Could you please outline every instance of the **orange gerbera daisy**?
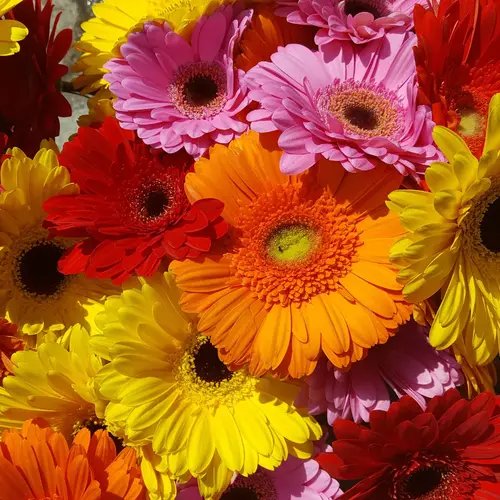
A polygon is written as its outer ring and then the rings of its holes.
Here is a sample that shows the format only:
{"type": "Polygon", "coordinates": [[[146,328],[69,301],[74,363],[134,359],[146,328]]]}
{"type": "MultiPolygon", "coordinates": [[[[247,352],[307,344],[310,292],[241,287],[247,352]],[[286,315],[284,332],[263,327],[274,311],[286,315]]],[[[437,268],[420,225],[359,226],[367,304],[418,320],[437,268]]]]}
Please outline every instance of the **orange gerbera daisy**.
{"type": "Polygon", "coordinates": [[[262,148],[257,134],[251,133],[232,142],[228,147],[217,145],[210,150],[210,159],[201,159],[195,166],[195,172],[186,176],[186,191],[193,200],[215,196],[225,203],[224,216],[232,227],[225,247],[215,250],[204,259],[181,262],[175,261],[171,265],[183,294],[181,304],[186,311],[200,314],[199,330],[211,337],[225,363],[238,367],[248,363],[251,374],[259,376],[270,370],[281,376],[300,377],[312,373],[322,350],[336,367],[344,367],[363,358],[369,348],[386,341],[409,316],[409,307],[403,303],[400,284],[396,280],[396,271],[388,261],[390,245],[404,234],[404,229],[384,205],[388,193],[400,184],[402,177],[391,168],[380,167],[368,172],[348,174],[340,164],[323,161],[306,173],[288,177],[279,171],[280,152],[262,148]]]}
{"type": "Polygon", "coordinates": [[[474,156],[481,157],[485,137],[489,103],[493,95],[500,92],[500,54],[498,47],[500,40],[500,2],[496,0],[442,0],[438,3],[434,0],[434,9],[429,9],[417,4],[415,8],[415,30],[418,37],[418,45],[415,50],[417,69],[419,80],[419,96],[421,104],[426,104],[432,107],[433,119],[437,124],[446,126],[458,132],[464,138],[474,156]]]}
{"type": "Polygon", "coordinates": [[[70,449],[63,435],[54,431],[43,419],[26,420],[21,431],[11,430],[3,432],[0,447],[0,500],[109,500],[113,499],[134,500],[145,500],[145,490],[140,475],[140,469],[136,463],[135,451],[130,448],[125,449],[117,457],[114,443],[106,431],[98,431],[91,436],[87,429],[82,429],[75,438],[70,449]]]}
{"type": "Polygon", "coordinates": [[[4,318],[0,318],[0,384],[7,375],[13,374],[13,365],[10,358],[16,352],[24,349],[25,341],[18,336],[18,329],[16,325],[9,322],[4,318]]]}
{"type": "Polygon", "coordinates": [[[283,47],[290,43],[296,43],[312,48],[315,46],[314,42],[315,28],[311,26],[301,26],[289,23],[284,17],[279,17],[275,15],[273,6],[267,5],[257,5],[255,7],[250,26],[245,30],[237,49],[240,53],[235,60],[235,67],[248,71],[259,62],[271,60],[271,55],[275,53],[278,47],[283,47]]]}

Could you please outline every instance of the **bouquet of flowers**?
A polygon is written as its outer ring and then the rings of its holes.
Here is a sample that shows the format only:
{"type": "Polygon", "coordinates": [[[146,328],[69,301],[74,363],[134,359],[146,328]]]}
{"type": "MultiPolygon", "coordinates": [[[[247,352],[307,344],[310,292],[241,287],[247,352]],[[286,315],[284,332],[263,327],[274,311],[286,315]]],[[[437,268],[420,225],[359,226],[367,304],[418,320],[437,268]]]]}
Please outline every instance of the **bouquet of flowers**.
{"type": "Polygon", "coordinates": [[[0,0],[0,469],[0,500],[327,500],[486,500],[500,498],[500,400],[495,391],[500,329],[500,0],[102,0],[83,24],[81,36],[61,28],[51,0],[0,0]],[[77,92],[87,99],[88,113],[77,117],[64,94],[77,92]],[[60,137],[60,117],[72,118],[80,127],[65,143],[60,137]],[[79,54],[70,78],[62,61],[72,46],[79,54]]]}

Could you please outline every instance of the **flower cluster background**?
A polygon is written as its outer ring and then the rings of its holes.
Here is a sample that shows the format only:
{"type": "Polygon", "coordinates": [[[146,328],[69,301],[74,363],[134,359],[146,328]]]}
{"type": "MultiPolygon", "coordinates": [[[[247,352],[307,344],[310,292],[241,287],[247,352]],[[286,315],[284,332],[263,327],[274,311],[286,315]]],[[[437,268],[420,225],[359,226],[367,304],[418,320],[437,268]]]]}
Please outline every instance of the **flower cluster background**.
{"type": "Polygon", "coordinates": [[[0,500],[330,500],[492,500],[500,497],[500,402],[497,382],[500,330],[500,0],[103,0],[92,5],[41,0],[0,0],[0,500]]]}

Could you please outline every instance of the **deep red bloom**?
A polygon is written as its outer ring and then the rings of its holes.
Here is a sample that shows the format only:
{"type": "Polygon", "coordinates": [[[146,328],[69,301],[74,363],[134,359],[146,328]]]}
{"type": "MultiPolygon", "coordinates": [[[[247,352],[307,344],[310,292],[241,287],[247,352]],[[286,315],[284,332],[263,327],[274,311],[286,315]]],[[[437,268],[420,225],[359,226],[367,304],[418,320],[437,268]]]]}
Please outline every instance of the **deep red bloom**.
{"type": "Polygon", "coordinates": [[[4,318],[0,318],[0,385],[4,377],[13,373],[12,368],[14,368],[10,359],[13,353],[24,349],[25,343],[18,335],[18,329],[16,325],[9,322],[4,318]]]}
{"type": "Polygon", "coordinates": [[[59,157],[60,164],[68,168],[73,182],[79,183],[81,194],[51,198],[44,204],[49,229],[53,235],[86,238],[67,251],[60,261],[60,271],[66,274],[84,273],[89,277],[110,278],[118,285],[135,273],[141,276],[150,276],[156,271],[164,257],[175,259],[195,258],[210,250],[213,241],[226,234],[228,225],[222,217],[223,203],[214,199],[203,199],[190,204],[184,191],[184,179],[193,163],[193,158],[183,151],[172,155],[161,152],[154,152],[137,137],[134,132],[121,129],[116,119],[108,116],[100,129],[81,127],[76,138],[65,145],[59,157]]]}
{"type": "Polygon", "coordinates": [[[487,121],[488,107],[491,97],[500,91],[500,8],[500,0],[442,0],[438,3],[434,0],[434,9],[427,9],[420,5],[415,5],[415,30],[418,37],[418,45],[415,52],[419,82],[419,101],[432,107],[434,121],[439,125],[447,126],[461,134],[474,154],[479,157],[482,152],[487,121]]]}
{"type": "Polygon", "coordinates": [[[482,500],[500,498],[500,397],[489,393],[482,393],[471,401],[463,400],[456,389],[451,389],[442,396],[435,397],[429,402],[427,410],[423,411],[417,403],[407,395],[391,405],[388,411],[373,411],[370,416],[370,428],[345,420],[337,420],[334,425],[334,431],[338,440],[333,443],[333,452],[320,454],[316,459],[325,470],[337,479],[362,480],[345,493],[342,499],[388,500],[482,500]]]}
{"type": "Polygon", "coordinates": [[[24,0],[7,14],[6,18],[15,19],[23,23],[29,30],[28,36],[20,42],[20,52],[12,56],[0,58],[0,131],[8,136],[8,147],[16,146],[22,149],[27,156],[33,157],[39,149],[41,140],[58,136],[60,131],[59,118],[71,116],[71,105],[57,88],[57,83],[67,72],[69,68],[59,63],[71,47],[72,35],[71,29],[65,29],[55,35],[60,14],[56,16],[51,26],[51,18],[53,9],[52,0],[48,0],[42,9],[41,0],[24,0]]]}

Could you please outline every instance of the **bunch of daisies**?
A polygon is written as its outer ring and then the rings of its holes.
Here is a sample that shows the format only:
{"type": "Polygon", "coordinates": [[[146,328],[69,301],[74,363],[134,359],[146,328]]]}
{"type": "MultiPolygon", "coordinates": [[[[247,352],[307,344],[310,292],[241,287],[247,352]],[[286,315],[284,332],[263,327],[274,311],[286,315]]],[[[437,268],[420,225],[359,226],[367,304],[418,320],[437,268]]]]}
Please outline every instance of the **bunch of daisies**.
{"type": "Polygon", "coordinates": [[[500,92],[500,0],[104,0],[93,7],[94,17],[83,23],[72,83],[62,60],[72,45],[72,30],[59,31],[51,0],[0,0],[0,407],[0,500],[327,500],[480,500],[500,498],[500,399],[494,394],[500,338],[500,92]],[[79,131],[64,144],[54,142],[60,131],[59,118],[73,116],[62,90],[87,96],[88,114],[76,118],[79,131]]]}

